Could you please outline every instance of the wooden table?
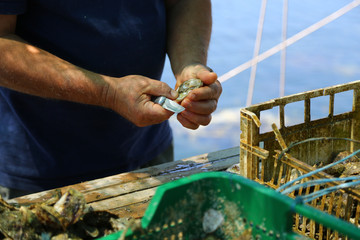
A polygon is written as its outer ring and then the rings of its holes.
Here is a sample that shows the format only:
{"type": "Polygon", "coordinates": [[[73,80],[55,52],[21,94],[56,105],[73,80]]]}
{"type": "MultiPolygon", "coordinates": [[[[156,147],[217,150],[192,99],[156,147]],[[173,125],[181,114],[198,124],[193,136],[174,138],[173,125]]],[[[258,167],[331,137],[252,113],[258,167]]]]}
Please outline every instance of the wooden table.
{"type": "MultiPolygon", "coordinates": [[[[69,188],[73,188],[83,193],[86,199],[87,203],[91,205],[95,210],[107,210],[120,216],[126,218],[130,217],[137,218],[142,218],[147,207],[158,186],[162,184],[200,172],[215,171],[221,171],[226,169],[239,162],[239,147],[235,147],[229,149],[200,155],[181,160],[176,161],[151,167],[85,182],[61,188],[62,193],[66,192],[69,188]]],[[[36,193],[13,199],[10,201],[22,204],[29,204],[44,201],[52,197],[53,190],[36,193]]]]}

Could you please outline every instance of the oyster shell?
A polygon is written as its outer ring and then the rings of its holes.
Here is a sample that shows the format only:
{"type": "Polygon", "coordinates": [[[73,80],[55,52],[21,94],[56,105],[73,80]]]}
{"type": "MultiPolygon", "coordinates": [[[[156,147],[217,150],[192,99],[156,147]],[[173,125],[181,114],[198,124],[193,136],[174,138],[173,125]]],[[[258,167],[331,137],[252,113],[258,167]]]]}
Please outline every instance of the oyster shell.
{"type": "MultiPolygon", "coordinates": [[[[12,207],[8,208],[2,208],[0,215],[0,239],[2,233],[6,238],[13,239],[38,239],[35,229],[42,229],[42,227],[35,215],[29,210],[25,207],[21,206],[20,208],[16,208],[12,207]]],[[[0,199],[2,207],[3,205],[3,200],[0,199]]]]}
{"type": "Polygon", "coordinates": [[[62,195],[60,199],[55,203],[53,207],[56,212],[61,216],[60,221],[61,222],[63,227],[66,228],[68,225],[76,223],[89,209],[86,206],[86,202],[84,196],[79,192],[73,189],[69,189],[64,195],[62,195]]]}
{"type": "Polygon", "coordinates": [[[199,79],[189,79],[181,84],[177,90],[179,94],[178,98],[176,100],[177,102],[181,102],[191,91],[197,88],[199,88],[203,86],[203,82],[199,79]]]}
{"type": "Polygon", "coordinates": [[[37,218],[39,222],[45,226],[47,226],[52,229],[60,230],[61,229],[65,229],[61,222],[61,216],[50,206],[48,206],[44,204],[36,204],[38,205],[31,206],[31,211],[37,218]]]}
{"type": "Polygon", "coordinates": [[[73,189],[69,189],[66,193],[61,196],[61,192],[57,191],[51,199],[42,203],[33,204],[29,206],[22,206],[18,207],[8,203],[0,197],[0,239],[6,238],[11,239],[58,239],[79,238],[92,239],[99,236],[103,236],[105,231],[111,231],[111,227],[109,219],[117,216],[104,213],[98,213],[94,216],[97,220],[99,215],[105,215],[95,224],[91,224],[88,220],[93,218],[92,213],[96,213],[86,204],[85,198],[81,193],[73,189]],[[101,226],[101,232],[98,228],[98,225],[101,226]],[[83,221],[86,217],[87,221],[83,221]]]}

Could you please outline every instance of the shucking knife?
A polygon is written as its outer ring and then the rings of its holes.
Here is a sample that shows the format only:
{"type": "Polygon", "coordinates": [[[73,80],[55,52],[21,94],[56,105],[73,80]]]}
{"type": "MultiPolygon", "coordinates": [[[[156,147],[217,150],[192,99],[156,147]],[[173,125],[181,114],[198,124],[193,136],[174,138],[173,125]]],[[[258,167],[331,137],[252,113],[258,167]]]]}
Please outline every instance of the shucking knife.
{"type": "Polygon", "coordinates": [[[162,96],[155,98],[154,102],[160,105],[167,110],[171,111],[175,113],[179,113],[186,109],[179,104],[174,101],[167,98],[163,96],[162,96]]]}

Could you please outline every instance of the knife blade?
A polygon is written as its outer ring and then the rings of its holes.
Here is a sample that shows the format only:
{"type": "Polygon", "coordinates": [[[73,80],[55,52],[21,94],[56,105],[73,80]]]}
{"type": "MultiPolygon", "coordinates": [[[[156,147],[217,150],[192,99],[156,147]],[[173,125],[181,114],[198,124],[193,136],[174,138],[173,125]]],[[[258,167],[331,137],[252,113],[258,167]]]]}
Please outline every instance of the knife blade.
{"type": "Polygon", "coordinates": [[[171,111],[175,113],[179,113],[186,109],[179,104],[174,101],[167,98],[163,96],[162,96],[155,98],[154,102],[160,105],[167,110],[171,111]]]}

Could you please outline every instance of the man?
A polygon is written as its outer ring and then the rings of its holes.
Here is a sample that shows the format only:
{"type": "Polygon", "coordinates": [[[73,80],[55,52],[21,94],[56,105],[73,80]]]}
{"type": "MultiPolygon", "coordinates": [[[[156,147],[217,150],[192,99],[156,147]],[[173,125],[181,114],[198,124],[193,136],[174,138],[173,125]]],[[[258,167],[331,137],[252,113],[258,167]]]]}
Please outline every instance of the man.
{"type": "Polygon", "coordinates": [[[171,146],[172,134],[167,121],[173,114],[151,101],[153,96],[165,96],[174,100],[178,94],[167,85],[160,81],[165,55],[168,54],[176,80],[176,86],[190,78],[200,78],[206,86],[195,90],[181,104],[187,109],[176,117],[185,128],[195,129],[210,122],[212,113],[215,109],[222,90],[216,74],[205,68],[211,29],[211,0],[130,0],[92,0],[66,0],[62,1],[44,0],[0,0],[0,185],[11,198],[23,194],[62,186],[132,170],[150,162],[171,146]]]}

